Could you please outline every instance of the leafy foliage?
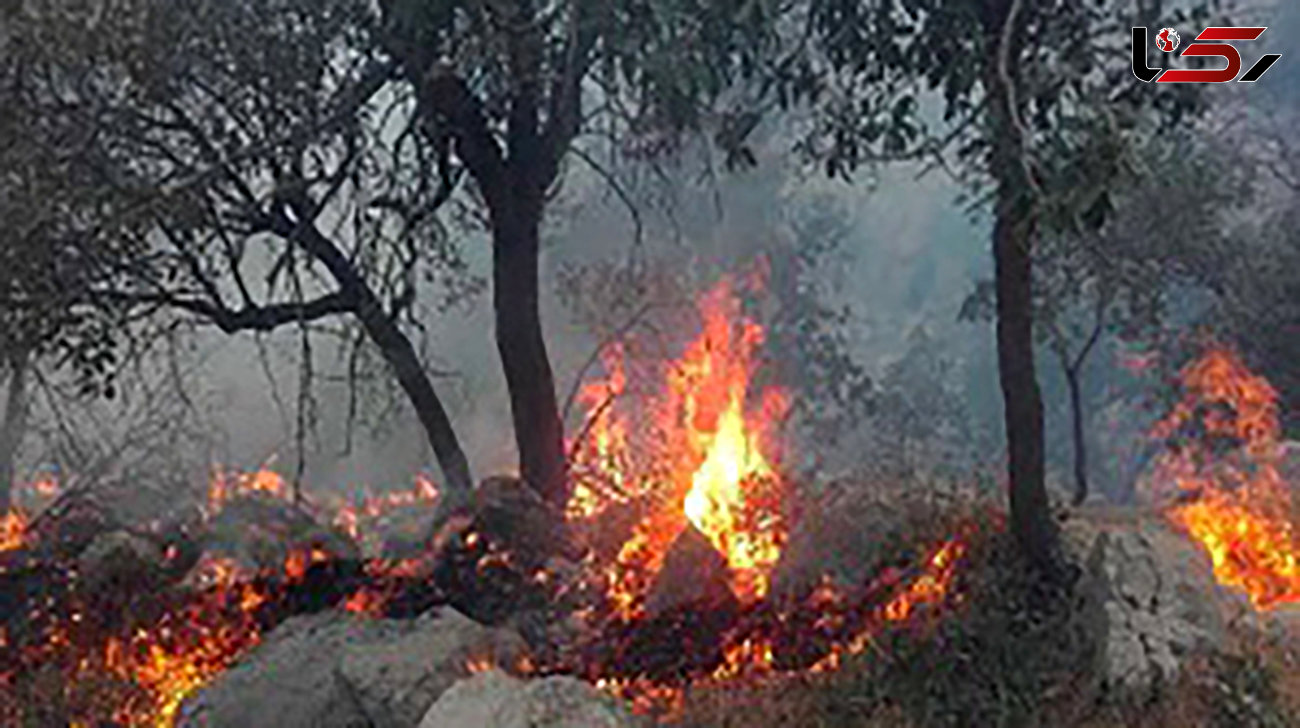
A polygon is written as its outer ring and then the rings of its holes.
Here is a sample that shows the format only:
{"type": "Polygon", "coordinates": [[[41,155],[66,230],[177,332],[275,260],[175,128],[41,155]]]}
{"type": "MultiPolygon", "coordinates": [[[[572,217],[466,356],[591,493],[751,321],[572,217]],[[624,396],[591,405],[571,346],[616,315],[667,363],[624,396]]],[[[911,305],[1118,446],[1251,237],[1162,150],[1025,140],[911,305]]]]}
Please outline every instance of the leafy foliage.
{"type": "Polygon", "coordinates": [[[792,402],[792,414],[817,452],[830,452],[876,408],[873,380],[853,355],[849,337],[851,312],[847,306],[834,306],[833,270],[843,259],[850,231],[847,215],[825,198],[817,198],[791,215],[791,250],[776,250],[769,254],[771,277],[768,288],[776,303],[767,325],[769,333],[767,349],[777,365],[775,376],[788,386],[797,386],[801,395],[792,402]]]}

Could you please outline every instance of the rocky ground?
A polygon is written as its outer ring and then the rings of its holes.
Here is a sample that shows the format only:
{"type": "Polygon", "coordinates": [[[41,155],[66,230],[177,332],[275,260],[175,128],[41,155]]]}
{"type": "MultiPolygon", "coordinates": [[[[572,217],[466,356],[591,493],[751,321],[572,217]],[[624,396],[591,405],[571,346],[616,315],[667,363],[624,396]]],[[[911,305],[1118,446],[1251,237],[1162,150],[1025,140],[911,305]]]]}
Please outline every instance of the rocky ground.
{"type": "MultiPolygon", "coordinates": [[[[527,651],[524,641],[511,629],[485,627],[446,606],[410,620],[368,619],[334,611],[294,618],[276,628],[260,646],[183,706],[181,725],[187,728],[237,726],[248,728],[335,727],[418,728],[512,728],[516,726],[640,726],[627,707],[584,683],[569,677],[524,678],[508,674],[527,651]]],[[[1064,523],[1067,548],[1086,569],[1080,583],[1078,615],[1098,644],[1093,670],[1103,694],[1148,697],[1176,681],[1187,661],[1223,645],[1230,623],[1253,618],[1264,629],[1287,629],[1286,616],[1256,617],[1242,598],[1215,585],[1208,557],[1158,515],[1130,509],[1085,507],[1064,523]]],[[[834,540],[845,536],[826,526],[822,536],[834,540]]]]}

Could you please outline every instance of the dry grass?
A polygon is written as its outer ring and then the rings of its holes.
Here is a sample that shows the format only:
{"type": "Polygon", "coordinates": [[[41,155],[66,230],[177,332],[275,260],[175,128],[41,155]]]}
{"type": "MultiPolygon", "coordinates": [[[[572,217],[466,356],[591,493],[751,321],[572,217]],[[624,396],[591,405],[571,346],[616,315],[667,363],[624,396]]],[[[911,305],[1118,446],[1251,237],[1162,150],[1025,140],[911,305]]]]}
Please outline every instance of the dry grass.
{"type": "Polygon", "coordinates": [[[670,725],[680,728],[845,728],[916,728],[900,709],[883,704],[860,683],[866,675],[859,669],[861,664],[852,661],[839,673],[815,675],[792,675],[748,683],[740,681],[693,691],[687,695],[682,712],[670,725]]]}
{"type": "MultiPolygon", "coordinates": [[[[1283,728],[1300,724],[1300,640],[1269,637],[1248,625],[1233,625],[1220,652],[1190,659],[1179,678],[1140,700],[1104,692],[1090,671],[1090,646],[1072,631],[1071,597],[1050,598],[1046,611],[1024,595],[1035,588],[1024,581],[1005,533],[988,533],[982,543],[972,544],[967,567],[960,574],[965,597],[961,610],[944,618],[938,630],[922,634],[913,630],[882,636],[887,656],[869,653],[850,660],[835,674],[789,676],[760,682],[706,687],[687,694],[682,713],[670,724],[682,728],[840,728],[928,728],[932,726],[987,726],[1073,728],[1283,728]]],[[[934,537],[937,524],[951,520],[934,514],[934,504],[898,504],[898,511],[924,513],[925,518],[899,519],[919,542],[934,537]]],[[[965,516],[977,509],[970,502],[949,504],[943,510],[965,516]]]]}

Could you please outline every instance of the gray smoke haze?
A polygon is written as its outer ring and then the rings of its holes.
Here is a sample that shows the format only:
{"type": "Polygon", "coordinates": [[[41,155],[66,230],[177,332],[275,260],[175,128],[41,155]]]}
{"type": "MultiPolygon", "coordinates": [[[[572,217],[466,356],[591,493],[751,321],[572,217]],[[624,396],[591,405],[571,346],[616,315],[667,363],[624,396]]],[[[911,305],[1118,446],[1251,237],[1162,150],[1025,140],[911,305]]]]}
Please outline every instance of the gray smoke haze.
{"type": "MultiPolygon", "coordinates": [[[[975,281],[990,275],[989,220],[968,214],[956,201],[962,189],[938,170],[919,177],[917,167],[895,166],[850,186],[801,169],[786,153],[788,142],[773,131],[754,171],[720,174],[711,182],[699,183],[694,170],[678,170],[670,187],[680,200],[668,209],[641,208],[645,256],[671,261],[698,274],[702,285],[719,272],[747,264],[770,239],[789,234],[782,212],[826,198],[848,211],[852,230],[835,272],[834,303],[851,307],[849,332],[855,358],[877,378],[906,353],[912,333],[922,329],[953,365],[952,380],[977,428],[1000,433],[1000,406],[990,325],[957,322],[957,313],[975,281]]],[[[254,338],[206,331],[195,336],[196,351],[186,357],[196,368],[187,393],[208,404],[214,447],[199,458],[251,469],[273,456],[286,474],[297,460],[296,405],[300,353],[296,331],[286,330],[265,338],[266,368],[254,338]]],[[[443,313],[427,315],[429,365],[448,374],[435,380],[477,477],[514,468],[515,450],[504,383],[493,340],[489,292],[485,289],[443,313]]],[[[550,217],[543,263],[543,320],[561,398],[597,342],[574,322],[555,292],[556,273],[571,265],[625,261],[636,242],[629,212],[598,175],[574,163],[550,217]]],[[[307,483],[311,491],[361,483],[404,487],[418,470],[435,470],[423,434],[404,402],[376,416],[378,431],[359,427],[349,452],[344,452],[343,424],[348,412],[348,392],[342,384],[317,381],[319,437],[306,439],[307,483]]],[[[1272,26],[1261,43],[1284,58],[1247,96],[1250,113],[1278,112],[1293,118],[1300,96],[1295,33],[1300,32],[1300,2],[1263,2],[1242,5],[1272,26]]],[[[1039,372],[1045,391],[1052,456],[1059,464],[1066,455],[1064,391],[1057,369],[1045,358],[1039,372]]],[[[483,236],[451,227],[472,276],[490,279],[490,246],[483,236]]],[[[1102,389],[1118,374],[1112,351],[1096,360],[1087,375],[1102,389]]],[[[341,371],[329,345],[314,350],[317,377],[341,371]]],[[[433,310],[442,291],[424,290],[426,307],[433,310]]],[[[40,452],[29,446],[24,462],[38,467],[40,452]]],[[[1110,412],[1105,416],[1125,420],[1126,412],[1110,412]]]]}

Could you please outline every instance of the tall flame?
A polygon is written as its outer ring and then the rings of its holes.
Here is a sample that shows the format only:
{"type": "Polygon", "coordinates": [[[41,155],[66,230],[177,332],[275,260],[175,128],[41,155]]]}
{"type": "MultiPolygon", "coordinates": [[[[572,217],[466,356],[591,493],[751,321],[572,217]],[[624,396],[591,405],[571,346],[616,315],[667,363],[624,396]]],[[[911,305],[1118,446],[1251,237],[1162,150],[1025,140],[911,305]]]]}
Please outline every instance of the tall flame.
{"type": "Polygon", "coordinates": [[[1244,591],[1257,608],[1266,609],[1283,603],[1300,601],[1300,582],[1295,517],[1299,512],[1291,484],[1284,481],[1279,467],[1283,456],[1276,392],[1266,379],[1252,373],[1233,351],[1215,346],[1181,371],[1184,394],[1168,416],[1155,427],[1154,434],[1179,446],[1162,456],[1156,467],[1159,479],[1173,484],[1181,497],[1169,510],[1170,518],[1205,548],[1211,558],[1217,582],[1244,591]],[[1236,447],[1236,452],[1224,454],[1215,442],[1226,442],[1236,447]]]}
{"type": "Polygon", "coordinates": [[[581,389],[579,400],[588,410],[589,424],[576,445],[578,480],[568,507],[571,518],[592,518],[611,505],[641,498],[654,503],[622,547],[608,576],[609,596],[625,617],[634,614],[671,544],[687,525],[699,529],[730,565],[733,591],[743,600],[759,599],[766,593],[768,573],[778,557],[785,530],[780,517],[780,481],[766,454],[775,444],[770,432],[780,422],[787,406],[783,391],[770,386],[754,396],[755,355],[764,338],[763,327],[742,313],[738,288],[755,289],[763,284],[762,268],[741,282],[727,275],[698,300],[701,331],[663,371],[665,386],[657,398],[637,403],[620,402],[627,389],[625,350],[620,344],[608,347],[601,358],[608,376],[581,389]]]}

